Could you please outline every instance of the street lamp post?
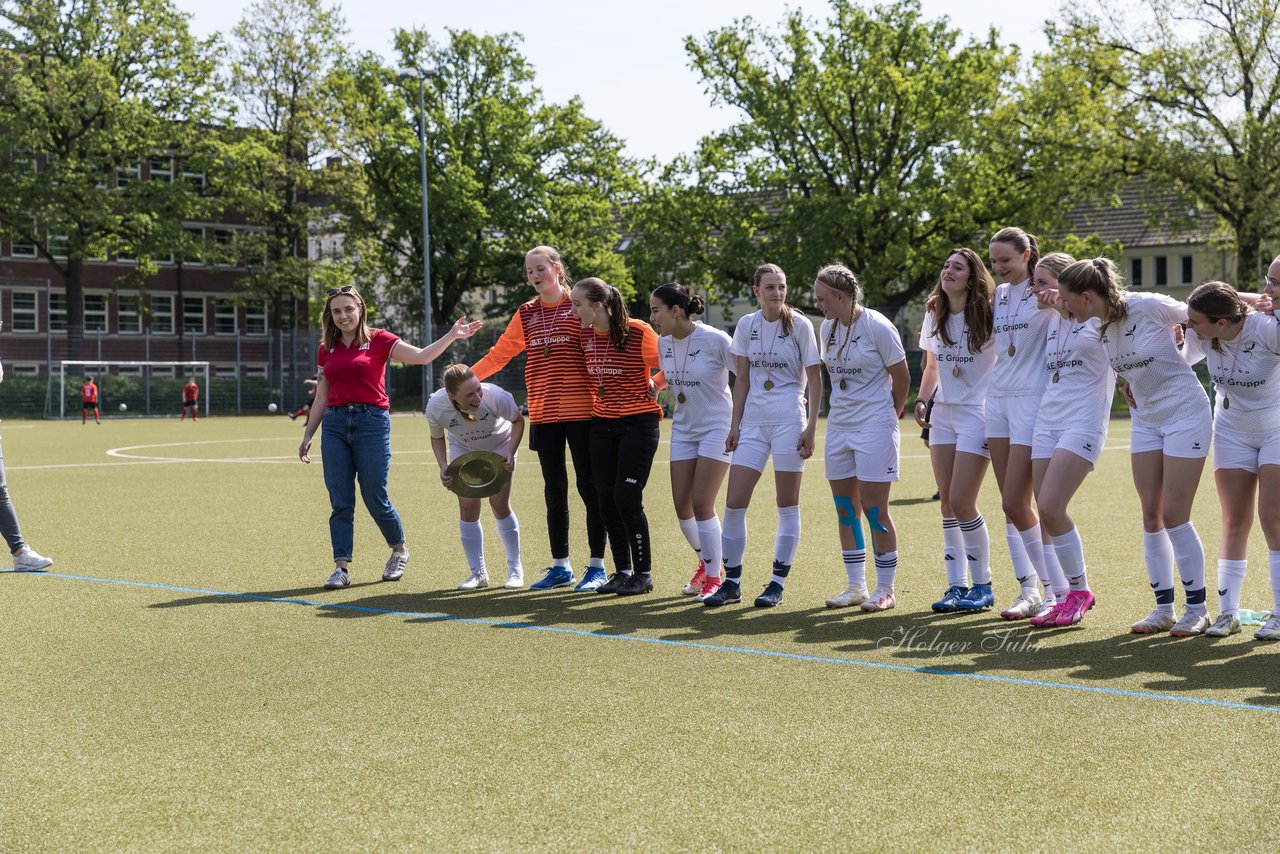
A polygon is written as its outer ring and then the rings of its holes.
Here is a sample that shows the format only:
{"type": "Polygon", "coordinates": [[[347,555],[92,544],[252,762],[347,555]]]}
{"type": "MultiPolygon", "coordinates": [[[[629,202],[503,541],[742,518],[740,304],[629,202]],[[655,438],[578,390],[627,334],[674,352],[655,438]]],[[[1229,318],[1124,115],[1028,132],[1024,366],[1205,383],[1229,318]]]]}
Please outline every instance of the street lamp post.
{"type": "MultiPolygon", "coordinates": [[[[424,336],[422,346],[428,346],[433,340],[432,299],[430,263],[427,156],[425,114],[425,80],[437,74],[436,68],[403,68],[398,71],[398,79],[417,79],[419,83],[419,118],[418,127],[421,173],[421,194],[424,295],[424,336]]],[[[424,412],[433,388],[433,364],[424,365],[422,403],[424,412]]]]}

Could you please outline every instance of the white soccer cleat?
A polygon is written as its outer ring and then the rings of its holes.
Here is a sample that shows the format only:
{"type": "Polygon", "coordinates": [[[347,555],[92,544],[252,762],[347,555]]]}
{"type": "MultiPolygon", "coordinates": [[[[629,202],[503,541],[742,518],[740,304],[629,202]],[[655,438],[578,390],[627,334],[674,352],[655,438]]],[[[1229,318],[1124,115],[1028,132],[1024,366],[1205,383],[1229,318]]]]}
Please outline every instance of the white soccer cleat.
{"type": "Polygon", "coordinates": [[[14,570],[18,572],[33,572],[40,571],[52,565],[54,561],[50,558],[38,554],[28,546],[24,546],[20,551],[12,555],[14,570]]]}
{"type": "Polygon", "coordinates": [[[1000,613],[1001,618],[1007,620],[1014,620],[1027,619],[1040,613],[1043,600],[1038,592],[1024,590],[1011,605],[1000,613]]]}
{"type": "Polygon", "coordinates": [[[409,556],[409,551],[406,549],[402,551],[393,551],[390,556],[384,568],[382,579],[384,581],[398,581],[403,577],[409,556]]]}
{"type": "Polygon", "coordinates": [[[1210,619],[1207,613],[1187,611],[1182,618],[1170,628],[1170,635],[1177,637],[1192,637],[1202,635],[1210,626],[1210,619]]]}
{"type": "Polygon", "coordinates": [[[878,612],[892,609],[896,606],[896,602],[893,592],[877,588],[870,598],[862,602],[860,606],[862,611],[869,612],[878,612]]]}
{"type": "Polygon", "coordinates": [[[869,591],[865,585],[856,585],[850,584],[843,592],[826,600],[826,607],[831,608],[842,608],[860,605],[869,598],[869,591]]]}
{"type": "Polygon", "coordinates": [[[1131,626],[1130,633],[1145,634],[1153,634],[1167,631],[1175,625],[1176,621],[1174,615],[1156,608],[1146,617],[1131,626]]]}
{"type": "Polygon", "coordinates": [[[482,568],[478,570],[472,570],[468,578],[458,585],[456,589],[465,590],[472,590],[489,586],[489,578],[486,570],[482,568]]]}
{"type": "Polygon", "coordinates": [[[1280,640],[1280,615],[1273,614],[1254,634],[1255,640],[1276,641],[1280,640]]]}
{"type": "Polygon", "coordinates": [[[507,578],[504,584],[504,588],[510,590],[523,588],[524,584],[523,571],[522,567],[509,569],[507,578]]]}
{"type": "Polygon", "coordinates": [[[1204,631],[1204,635],[1212,637],[1224,637],[1241,632],[1241,622],[1237,614],[1222,613],[1209,628],[1204,631]]]}
{"type": "Polygon", "coordinates": [[[349,576],[346,570],[340,568],[336,568],[324,584],[324,590],[332,590],[345,588],[350,586],[349,576]]]}

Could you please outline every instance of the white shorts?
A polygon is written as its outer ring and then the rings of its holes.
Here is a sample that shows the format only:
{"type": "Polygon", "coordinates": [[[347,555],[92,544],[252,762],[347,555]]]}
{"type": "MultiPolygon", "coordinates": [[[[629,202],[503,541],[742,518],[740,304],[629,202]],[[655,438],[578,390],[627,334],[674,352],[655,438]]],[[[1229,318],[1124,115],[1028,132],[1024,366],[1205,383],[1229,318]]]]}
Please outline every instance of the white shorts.
{"type": "Polygon", "coordinates": [[[984,409],[983,405],[968,405],[937,402],[934,406],[930,418],[930,428],[929,445],[955,445],[957,451],[969,453],[989,458],[986,435],[984,409]]]}
{"type": "Polygon", "coordinates": [[[673,462],[691,460],[701,457],[729,463],[733,455],[724,449],[728,432],[727,428],[723,430],[705,433],[700,436],[678,436],[673,432],[670,441],[671,449],[669,459],[673,462]]]}
{"type": "Polygon", "coordinates": [[[1092,465],[1096,465],[1100,457],[1106,437],[1104,431],[1085,429],[1053,429],[1046,426],[1040,426],[1036,428],[1030,459],[1051,459],[1057,449],[1066,450],[1086,460],[1092,465]]]}
{"type": "Polygon", "coordinates": [[[1203,418],[1197,418],[1171,426],[1153,427],[1145,424],[1135,417],[1132,421],[1130,445],[1131,454],[1161,450],[1165,456],[1193,459],[1202,459],[1208,456],[1212,438],[1212,420],[1206,411],[1203,418]]]}
{"type": "Polygon", "coordinates": [[[477,442],[466,445],[460,442],[449,441],[449,448],[448,459],[450,463],[463,454],[478,450],[492,451],[504,457],[508,454],[509,442],[509,435],[496,442],[488,441],[477,442]]]}
{"type": "Polygon", "coordinates": [[[828,422],[826,431],[824,452],[826,476],[828,480],[841,480],[853,477],[868,482],[896,482],[899,478],[900,433],[895,422],[892,430],[857,430],[835,426],[828,422]]]}
{"type": "Polygon", "coordinates": [[[985,423],[986,437],[1008,439],[1011,444],[1032,446],[1034,440],[1039,398],[1032,396],[1013,396],[1011,397],[988,397],[985,403],[985,423]]]}
{"type": "Polygon", "coordinates": [[[804,462],[797,450],[804,428],[800,422],[793,422],[788,424],[766,425],[740,428],[738,445],[732,456],[732,464],[747,467],[762,473],[772,453],[774,471],[803,472],[804,462]]]}
{"type": "Polygon", "coordinates": [[[1214,459],[1213,464],[1214,470],[1223,469],[1242,469],[1256,474],[1261,465],[1280,465],[1280,431],[1265,436],[1234,433],[1218,429],[1214,434],[1212,442],[1214,459]]]}

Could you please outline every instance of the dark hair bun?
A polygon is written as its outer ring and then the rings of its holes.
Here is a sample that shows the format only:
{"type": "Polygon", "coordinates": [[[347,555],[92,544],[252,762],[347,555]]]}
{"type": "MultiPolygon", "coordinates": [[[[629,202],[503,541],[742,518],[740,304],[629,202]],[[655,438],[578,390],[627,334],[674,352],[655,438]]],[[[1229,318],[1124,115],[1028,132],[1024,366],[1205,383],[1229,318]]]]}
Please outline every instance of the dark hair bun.
{"type": "Polygon", "coordinates": [[[687,313],[691,315],[699,315],[704,313],[706,309],[706,304],[704,299],[698,295],[694,295],[689,300],[687,309],[687,313]]]}

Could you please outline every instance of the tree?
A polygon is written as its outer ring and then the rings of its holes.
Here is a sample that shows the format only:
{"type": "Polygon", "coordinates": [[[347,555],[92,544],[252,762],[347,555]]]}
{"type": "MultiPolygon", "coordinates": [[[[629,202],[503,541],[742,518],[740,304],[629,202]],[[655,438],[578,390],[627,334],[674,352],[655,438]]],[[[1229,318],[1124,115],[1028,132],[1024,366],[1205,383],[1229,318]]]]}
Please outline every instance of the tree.
{"type": "MultiPolygon", "coordinates": [[[[635,192],[634,167],[623,157],[621,142],[585,113],[579,100],[549,105],[534,84],[534,69],[520,53],[518,36],[449,31],[447,44],[437,44],[421,30],[398,30],[394,39],[401,67],[436,69],[426,88],[433,324],[438,328],[455,320],[467,298],[495,288],[502,298],[489,308],[496,316],[528,297],[522,270],[525,250],[540,243],[555,243],[577,276],[597,275],[624,289],[628,284],[627,270],[614,250],[619,234],[615,213],[618,203],[635,192]]],[[[362,277],[382,280],[402,327],[422,326],[421,193],[418,134],[418,80],[401,79],[376,56],[365,55],[350,66],[343,152],[363,169],[362,192],[343,197],[346,235],[360,261],[362,277]]]]}
{"type": "Polygon", "coordinates": [[[1124,95],[1147,131],[1142,165],[1148,173],[1201,206],[1214,211],[1229,231],[1235,247],[1237,272],[1243,281],[1260,272],[1269,259],[1262,256],[1264,241],[1275,242],[1280,226],[1280,110],[1280,5],[1274,0],[1144,0],[1138,13],[1128,18],[1108,0],[1095,6],[1080,3],[1069,10],[1063,31],[1070,40],[1087,48],[1093,72],[1108,79],[1114,90],[1124,95]]]}
{"type": "Polygon", "coordinates": [[[10,233],[35,246],[63,282],[67,300],[68,356],[82,356],[84,333],[82,271],[85,260],[115,254],[137,257],[138,266],[124,281],[136,284],[152,272],[166,216],[185,210],[199,194],[186,182],[139,181],[143,159],[197,156],[219,101],[211,85],[217,60],[216,41],[192,38],[185,17],[166,0],[88,0],[76,4],[53,0],[0,0],[0,126],[6,128],[0,149],[0,222],[10,233]]]}

